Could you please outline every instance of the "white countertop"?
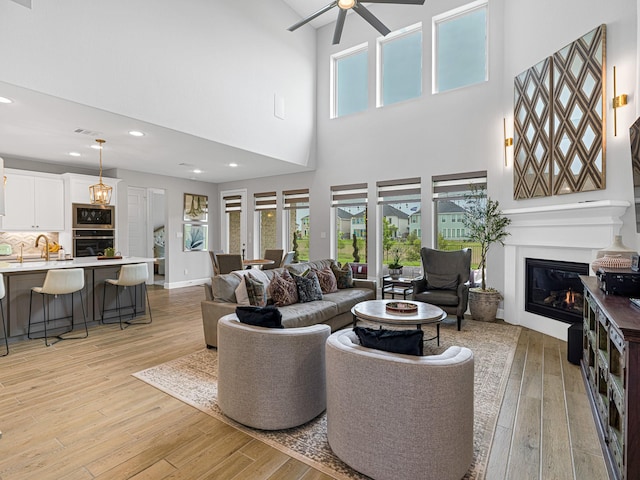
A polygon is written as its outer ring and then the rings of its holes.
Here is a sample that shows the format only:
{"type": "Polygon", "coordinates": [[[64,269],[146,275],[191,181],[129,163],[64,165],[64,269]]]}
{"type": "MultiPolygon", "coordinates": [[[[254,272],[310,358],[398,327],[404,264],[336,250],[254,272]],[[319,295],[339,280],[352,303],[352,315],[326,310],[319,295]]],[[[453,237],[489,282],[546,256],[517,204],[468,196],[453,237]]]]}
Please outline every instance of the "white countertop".
{"type": "Polygon", "coordinates": [[[154,258],[133,257],[123,257],[120,259],[112,259],[98,260],[98,257],[81,257],[70,260],[51,260],[49,261],[28,259],[21,264],[14,260],[4,261],[0,260],[0,273],[8,273],[6,274],[34,271],[44,271],[52,269],[95,267],[99,267],[137,263],[150,263],[154,262],[154,258]]]}

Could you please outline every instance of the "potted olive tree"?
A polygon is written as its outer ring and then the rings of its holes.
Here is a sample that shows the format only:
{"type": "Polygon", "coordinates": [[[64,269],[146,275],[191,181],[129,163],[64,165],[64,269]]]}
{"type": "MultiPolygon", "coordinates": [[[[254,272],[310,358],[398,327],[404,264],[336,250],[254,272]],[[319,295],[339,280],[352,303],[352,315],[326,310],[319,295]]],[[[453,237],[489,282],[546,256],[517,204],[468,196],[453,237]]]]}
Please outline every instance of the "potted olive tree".
{"type": "Polygon", "coordinates": [[[472,193],[467,198],[468,202],[466,208],[467,212],[464,219],[464,224],[468,231],[469,241],[480,244],[480,260],[479,267],[481,271],[481,283],[480,287],[469,288],[469,306],[472,317],[477,320],[486,321],[495,321],[497,309],[502,297],[499,291],[491,287],[487,287],[485,274],[487,254],[492,244],[497,243],[504,245],[504,240],[509,234],[506,229],[512,221],[503,215],[499,207],[499,202],[487,197],[484,189],[472,188],[472,193]]]}

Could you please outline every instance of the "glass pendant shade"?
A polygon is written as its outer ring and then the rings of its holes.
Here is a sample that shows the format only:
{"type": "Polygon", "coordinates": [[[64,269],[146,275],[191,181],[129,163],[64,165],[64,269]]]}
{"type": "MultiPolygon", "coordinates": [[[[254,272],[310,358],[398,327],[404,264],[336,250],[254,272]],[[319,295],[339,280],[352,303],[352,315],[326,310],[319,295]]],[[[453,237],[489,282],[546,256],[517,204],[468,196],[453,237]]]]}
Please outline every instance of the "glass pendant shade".
{"type": "Polygon", "coordinates": [[[92,185],[89,187],[90,199],[90,204],[108,205],[111,201],[112,187],[104,184],[102,181],[102,151],[105,140],[101,139],[96,139],[96,141],[100,146],[100,159],[99,182],[100,183],[92,185]]]}

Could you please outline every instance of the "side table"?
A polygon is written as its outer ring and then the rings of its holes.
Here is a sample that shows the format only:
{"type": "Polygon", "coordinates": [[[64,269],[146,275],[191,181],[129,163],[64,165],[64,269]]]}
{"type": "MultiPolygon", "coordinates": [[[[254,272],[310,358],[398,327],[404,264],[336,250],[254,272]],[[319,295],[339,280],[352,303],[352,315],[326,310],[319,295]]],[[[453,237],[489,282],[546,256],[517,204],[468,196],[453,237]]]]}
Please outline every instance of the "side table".
{"type": "Polygon", "coordinates": [[[413,288],[412,284],[413,278],[404,277],[400,277],[397,279],[393,279],[388,275],[382,277],[382,299],[386,298],[386,295],[390,295],[393,300],[397,294],[399,296],[402,295],[402,300],[407,300],[408,295],[410,297],[413,292],[413,288]]]}

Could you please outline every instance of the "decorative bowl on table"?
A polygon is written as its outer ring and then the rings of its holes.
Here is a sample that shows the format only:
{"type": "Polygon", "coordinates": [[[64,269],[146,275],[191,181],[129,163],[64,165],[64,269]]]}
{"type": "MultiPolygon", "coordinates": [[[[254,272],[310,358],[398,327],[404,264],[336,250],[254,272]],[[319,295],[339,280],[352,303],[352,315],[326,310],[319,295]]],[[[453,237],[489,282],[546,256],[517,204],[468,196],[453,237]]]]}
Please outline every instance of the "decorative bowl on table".
{"type": "Polygon", "coordinates": [[[411,314],[417,312],[418,308],[417,304],[411,302],[401,301],[396,302],[390,302],[386,304],[385,309],[390,313],[411,314]]]}

